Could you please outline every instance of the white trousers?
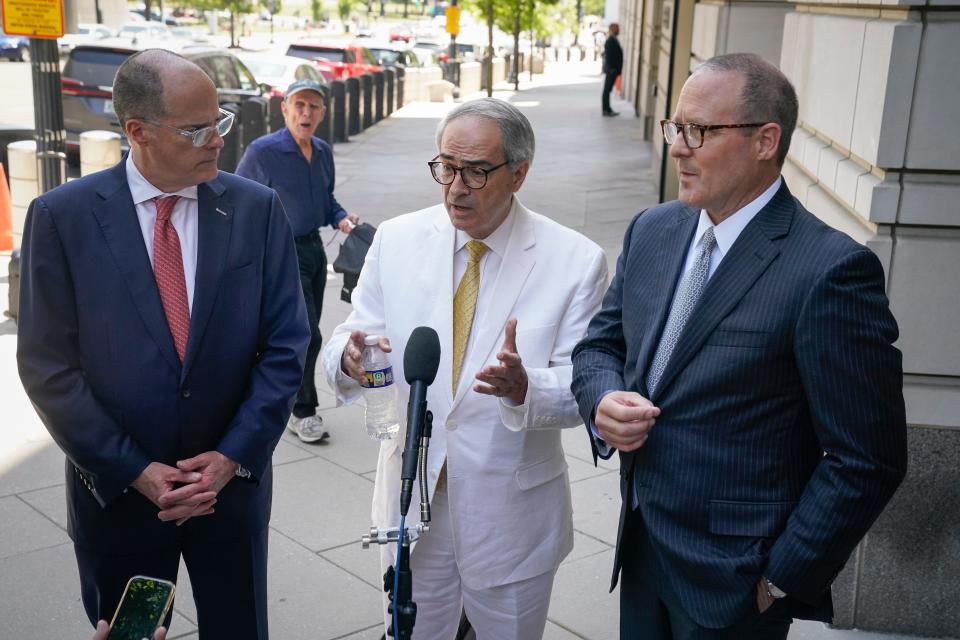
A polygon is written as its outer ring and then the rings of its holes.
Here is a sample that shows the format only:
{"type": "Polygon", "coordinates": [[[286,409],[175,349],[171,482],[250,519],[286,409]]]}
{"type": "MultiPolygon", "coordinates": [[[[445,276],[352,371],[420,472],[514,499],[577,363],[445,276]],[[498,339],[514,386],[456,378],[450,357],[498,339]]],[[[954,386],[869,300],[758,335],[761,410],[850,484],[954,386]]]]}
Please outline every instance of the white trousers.
{"type": "Polygon", "coordinates": [[[543,637],[555,571],[551,571],[525,580],[480,590],[472,590],[462,584],[454,551],[451,520],[446,491],[442,488],[433,497],[431,504],[431,529],[419,539],[411,555],[411,568],[413,576],[413,599],[417,606],[417,615],[412,640],[454,640],[457,631],[462,607],[471,623],[478,640],[535,640],[543,637]]]}

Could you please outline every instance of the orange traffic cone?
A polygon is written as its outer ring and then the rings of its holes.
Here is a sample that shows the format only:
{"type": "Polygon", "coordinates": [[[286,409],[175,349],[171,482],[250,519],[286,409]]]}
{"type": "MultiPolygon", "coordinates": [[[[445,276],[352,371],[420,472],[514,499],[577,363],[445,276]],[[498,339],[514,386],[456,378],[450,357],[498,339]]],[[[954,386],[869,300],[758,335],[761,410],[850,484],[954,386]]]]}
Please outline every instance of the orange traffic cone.
{"type": "Polygon", "coordinates": [[[13,241],[12,224],[12,212],[11,199],[5,172],[2,164],[0,164],[0,251],[12,251],[14,247],[13,241]]]}

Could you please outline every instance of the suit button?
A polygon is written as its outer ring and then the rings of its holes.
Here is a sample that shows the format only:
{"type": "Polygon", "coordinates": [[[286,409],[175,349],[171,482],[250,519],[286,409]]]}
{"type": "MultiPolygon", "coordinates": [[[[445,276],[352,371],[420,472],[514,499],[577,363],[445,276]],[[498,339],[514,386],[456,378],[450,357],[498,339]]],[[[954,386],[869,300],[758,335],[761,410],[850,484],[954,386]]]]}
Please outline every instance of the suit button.
{"type": "Polygon", "coordinates": [[[186,388],[181,391],[182,398],[190,398],[191,394],[190,388],[186,388]]]}
{"type": "Polygon", "coordinates": [[[448,420],[445,425],[446,429],[451,431],[456,430],[457,426],[458,426],[456,422],[451,420],[448,420]]]}

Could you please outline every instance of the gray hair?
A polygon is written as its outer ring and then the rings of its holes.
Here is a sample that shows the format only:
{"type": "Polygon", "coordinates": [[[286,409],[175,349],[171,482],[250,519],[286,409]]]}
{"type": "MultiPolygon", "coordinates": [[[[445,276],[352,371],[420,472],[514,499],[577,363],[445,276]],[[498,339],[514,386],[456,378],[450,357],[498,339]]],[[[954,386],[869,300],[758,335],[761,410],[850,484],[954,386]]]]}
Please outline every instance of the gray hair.
{"type": "Polygon", "coordinates": [[[178,54],[163,49],[147,49],[132,54],[119,67],[114,80],[113,89],[113,106],[122,128],[128,119],[133,118],[148,120],[157,120],[167,115],[163,92],[162,71],[168,67],[196,66],[178,54]]]}
{"type": "Polygon", "coordinates": [[[714,57],[705,61],[694,70],[694,74],[706,71],[738,74],[744,78],[744,85],[741,96],[740,116],[744,122],[767,122],[779,124],[782,131],[777,153],[777,166],[782,166],[787,155],[798,118],[798,99],[793,86],[780,69],[753,53],[734,53],[714,57]]]}
{"type": "Polygon", "coordinates": [[[483,118],[494,121],[499,127],[504,155],[511,168],[515,168],[524,161],[532,163],[535,150],[535,137],[529,121],[517,107],[503,100],[488,97],[466,102],[454,107],[438,125],[436,133],[436,143],[439,150],[446,126],[455,119],[468,116],[483,118]]]}

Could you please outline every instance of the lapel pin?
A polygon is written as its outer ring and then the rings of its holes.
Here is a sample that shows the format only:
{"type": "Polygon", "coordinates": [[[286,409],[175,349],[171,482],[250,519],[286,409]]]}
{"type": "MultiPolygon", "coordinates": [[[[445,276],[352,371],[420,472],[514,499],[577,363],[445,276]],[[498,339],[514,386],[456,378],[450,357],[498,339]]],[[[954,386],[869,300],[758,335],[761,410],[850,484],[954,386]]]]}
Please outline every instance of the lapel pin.
{"type": "Polygon", "coordinates": [[[216,208],[216,211],[225,217],[228,215],[227,212],[226,212],[219,208],[216,208]]]}

